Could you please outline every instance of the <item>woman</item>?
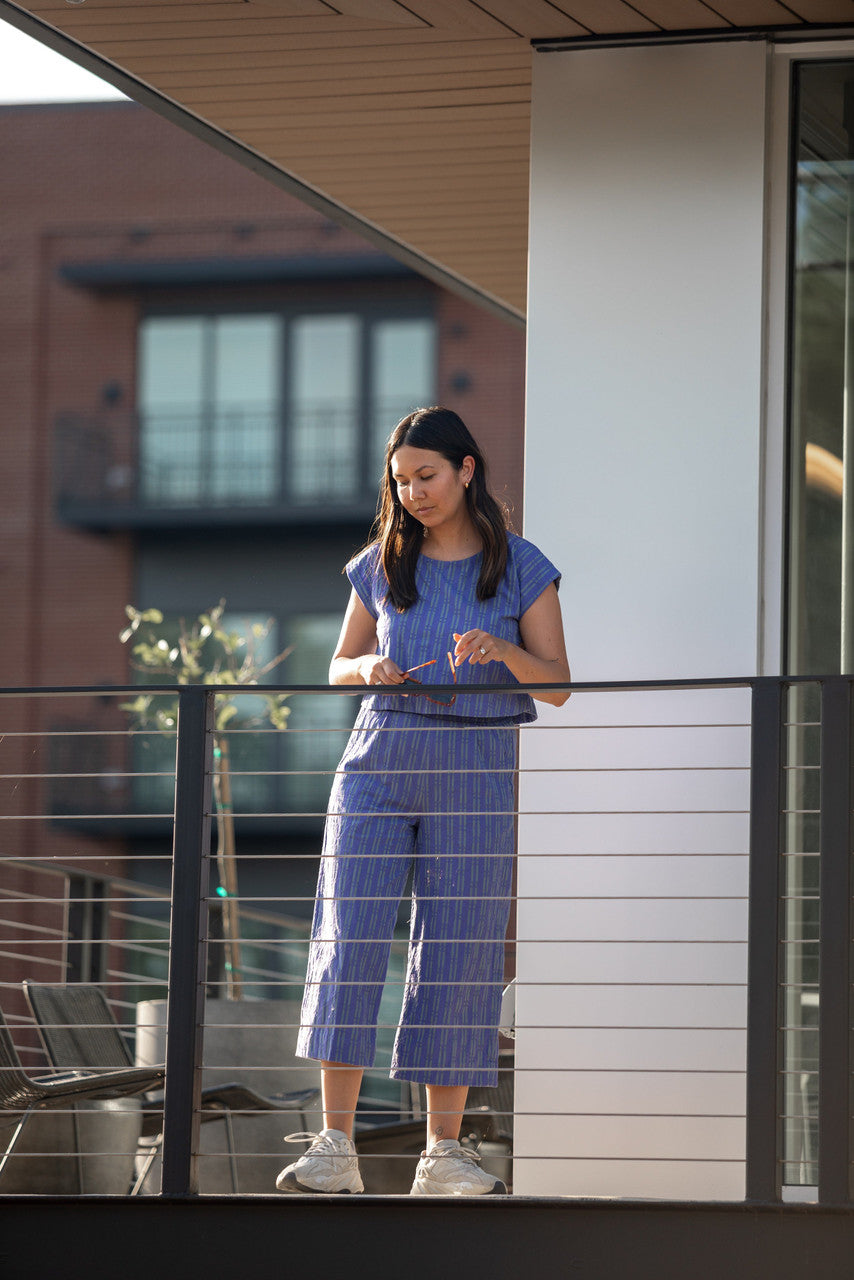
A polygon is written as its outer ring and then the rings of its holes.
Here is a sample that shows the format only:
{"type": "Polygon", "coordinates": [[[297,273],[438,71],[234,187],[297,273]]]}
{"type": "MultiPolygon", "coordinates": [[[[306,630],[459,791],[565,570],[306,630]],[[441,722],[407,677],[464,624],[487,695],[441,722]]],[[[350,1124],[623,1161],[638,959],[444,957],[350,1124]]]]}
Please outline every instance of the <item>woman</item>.
{"type": "MultiPolygon", "coordinates": [[[[397,425],[387,445],[377,539],[346,566],[352,590],[329,676],[332,684],[370,686],[331,790],[297,1053],[321,1061],[324,1128],[305,1155],[280,1173],[276,1186],[288,1192],[360,1192],[363,1188],[351,1135],[363,1069],[373,1064],[377,1015],[399,903],[411,869],[413,901],[408,969],[390,1076],[427,1085],[427,1143],[411,1190],[416,1195],[505,1193],[505,1185],[483,1172],[458,1140],[469,1085],[497,1083],[498,1022],[514,848],[514,785],[517,725],[535,719],[532,700],[524,693],[465,694],[478,684],[562,684],[570,680],[557,593],[558,571],[533,545],[507,531],[503,510],[488,491],[483,455],[459,416],[443,407],[412,412],[397,425]],[[418,681],[447,684],[447,692],[418,693],[418,681]]],[[[569,697],[566,689],[540,690],[536,697],[559,706],[569,697]]]]}

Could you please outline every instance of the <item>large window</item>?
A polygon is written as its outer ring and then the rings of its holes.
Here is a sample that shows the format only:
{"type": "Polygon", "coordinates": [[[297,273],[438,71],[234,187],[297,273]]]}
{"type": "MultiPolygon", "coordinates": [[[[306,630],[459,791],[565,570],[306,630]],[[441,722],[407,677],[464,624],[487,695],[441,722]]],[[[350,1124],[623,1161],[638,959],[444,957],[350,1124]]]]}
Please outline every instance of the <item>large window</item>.
{"type": "Polygon", "coordinates": [[[156,317],[143,322],[140,336],[138,401],[140,417],[139,452],[141,498],[154,505],[196,505],[202,502],[268,502],[276,491],[279,466],[281,375],[280,371],[281,321],[276,315],[202,317],[156,317]]]}
{"type": "Polygon", "coordinates": [[[321,501],[341,505],[374,501],[384,442],[395,422],[410,409],[435,400],[435,331],[428,314],[382,314],[355,308],[345,311],[148,316],[141,325],[139,349],[139,497],[147,505],[169,507],[307,505],[321,501]]]}

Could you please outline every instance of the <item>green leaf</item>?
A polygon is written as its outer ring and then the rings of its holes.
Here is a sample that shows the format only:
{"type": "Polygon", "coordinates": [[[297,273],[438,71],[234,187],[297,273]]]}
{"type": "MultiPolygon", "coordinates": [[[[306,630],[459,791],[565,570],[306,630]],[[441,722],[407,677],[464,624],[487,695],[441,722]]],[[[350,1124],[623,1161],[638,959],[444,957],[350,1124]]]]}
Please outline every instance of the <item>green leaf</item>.
{"type": "Polygon", "coordinates": [[[238,713],[238,708],[231,699],[225,700],[221,706],[219,697],[216,718],[216,725],[218,730],[223,730],[227,725],[238,713]]]}
{"type": "Polygon", "coordinates": [[[271,724],[275,729],[282,730],[286,729],[287,723],[291,708],[285,704],[284,700],[287,695],[278,695],[275,699],[270,699],[268,706],[268,716],[271,724]]]}
{"type": "Polygon", "coordinates": [[[131,702],[121,704],[121,709],[129,712],[137,716],[142,717],[146,715],[150,707],[152,699],[152,695],[140,695],[131,702]]]}

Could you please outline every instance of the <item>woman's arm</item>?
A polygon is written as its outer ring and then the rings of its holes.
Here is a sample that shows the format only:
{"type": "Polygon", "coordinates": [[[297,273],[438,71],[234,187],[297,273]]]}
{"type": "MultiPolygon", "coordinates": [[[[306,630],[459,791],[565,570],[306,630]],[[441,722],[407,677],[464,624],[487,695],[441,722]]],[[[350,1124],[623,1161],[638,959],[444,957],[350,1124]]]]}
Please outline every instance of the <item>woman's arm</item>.
{"type": "Polygon", "coordinates": [[[345,614],[337,646],[330,665],[329,682],[334,685],[347,684],[369,685],[402,683],[404,676],[399,667],[389,658],[383,658],[375,652],[377,643],[376,622],[353,589],[345,614]]]}
{"type": "MultiPolygon", "coordinates": [[[[455,637],[454,659],[457,666],[467,660],[471,664],[485,664],[495,661],[503,662],[520,683],[569,683],[571,676],[565,645],[560,606],[556,586],[552,582],[540,595],[522,616],[519,622],[522,647],[477,629],[455,637]]],[[[544,691],[532,694],[535,699],[557,706],[563,705],[571,695],[565,690],[544,691]]]]}

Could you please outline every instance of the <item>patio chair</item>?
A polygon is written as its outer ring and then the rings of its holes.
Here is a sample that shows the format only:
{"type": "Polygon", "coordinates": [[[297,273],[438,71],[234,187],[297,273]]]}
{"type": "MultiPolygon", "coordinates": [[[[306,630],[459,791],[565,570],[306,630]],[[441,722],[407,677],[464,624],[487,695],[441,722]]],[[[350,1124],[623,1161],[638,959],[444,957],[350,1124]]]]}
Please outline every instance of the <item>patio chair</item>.
{"type": "MultiPolygon", "coordinates": [[[[49,1059],[54,1067],[128,1066],[132,1060],[125,1038],[101,988],[91,984],[68,986],[45,985],[24,981],[23,987],[49,1059]]],[[[201,1095],[201,1122],[222,1120],[225,1127],[232,1191],[238,1193],[238,1173],[232,1116],[236,1112],[289,1112],[298,1114],[302,1128],[307,1128],[306,1108],[319,1098],[319,1088],[313,1088],[273,1095],[262,1095],[239,1081],[203,1087],[201,1095]]],[[[146,1156],[130,1194],[139,1194],[162,1144],[163,1134],[163,1098],[162,1094],[143,1100],[143,1125],[141,1142],[146,1146],[146,1156]]],[[[160,1066],[158,1083],[162,1083],[164,1068],[160,1066]]]]}
{"type": "Polygon", "coordinates": [[[47,1077],[30,1077],[23,1068],[1,1009],[0,1011],[0,1110],[21,1116],[0,1160],[0,1178],[20,1139],[28,1120],[37,1110],[71,1108],[76,1102],[123,1098],[142,1094],[163,1083],[163,1067],[131,1067],[126,1063],[117,1069],[55,1073],[47,1077]]]}

